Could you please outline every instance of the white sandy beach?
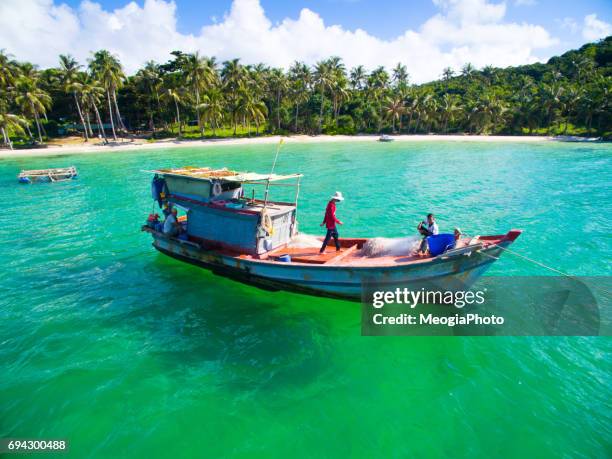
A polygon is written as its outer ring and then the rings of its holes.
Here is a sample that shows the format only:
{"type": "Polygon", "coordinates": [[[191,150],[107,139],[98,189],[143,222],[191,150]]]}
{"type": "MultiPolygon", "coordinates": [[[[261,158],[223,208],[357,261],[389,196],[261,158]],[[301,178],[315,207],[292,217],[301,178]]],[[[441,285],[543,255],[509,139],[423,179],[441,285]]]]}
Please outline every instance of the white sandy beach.
{"type": "MultiPolygon", "coordinates": [[[[311,143],[334,142],[375,142],[379,140],[379,135],[358,135],[354,136],[340,135],[321,135],[317,136],[298,135],[294,136],[273,136],[231,139],[182,140],[172,139],[167,139],[154,142],[148,142],[141,140],[129,141],[131,140],[120,141],[111,145],[102,145],[96,141],[94,142],[61,146],[54,145],[38,149],[0,150],[0,158],[13,158],[29,156],[49,156],[61,154],[87,154],[122,151],[129,151],[174,148],[192,148],[229,145],[276,144],[283,138],[285,143],[311,143]]],[[[534,136],[494,136],[462,135],[396,135],[390,137],[399,142],[421,142],[436,141],[469,142],[535,142],[556,141],[554,137],[534,136]]]]}

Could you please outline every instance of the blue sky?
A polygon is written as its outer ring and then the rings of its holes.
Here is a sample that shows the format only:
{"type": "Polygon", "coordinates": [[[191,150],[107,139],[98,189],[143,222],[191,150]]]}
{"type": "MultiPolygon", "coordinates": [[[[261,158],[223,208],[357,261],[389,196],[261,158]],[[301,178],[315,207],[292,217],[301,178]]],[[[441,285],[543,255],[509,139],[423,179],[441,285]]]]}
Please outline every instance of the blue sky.
{"type": "MultiPolygon", "coordinates": [[[[416,29],[438,11],[432,0],[260,0],[268,17],[274,22],[282,21],[286,17],[296,18],[302,8],[308,8],[320,14],[327,24],[338,24],[350,29],[360,28],[383,39],[391,39],[401,34],[407,29],[416,29]]],[[[561,41],[555,48],[558,53],[582,45],[585,40],[567,24],[567,18],[574,20],[578,24],[586,15],[595,13],[599,19],[612,24],[612,0],[511,0],[505,2],[507,6],[506,20],[513,22],[528,22],[542,25],[561,41]]],[[[232,0],[201,1],[197,0],[174,0],[178,8],[178,30],[184,33],[197,33],[202,26],[214,19],[221,20],[231,7],[232,0]]],[[[107,9],[119,8],[126,4],[127,0],[97,0],[107,9]]],[[[69,0],[64,3],[77,7],[82,0],[69,0]]],[[[143,0],[139,0],[135,3],[143,4],[143,0]]]]}
{"type": "Polygon", "coordinates": [[[348,68],[363,64],[368,70],[381,65],[389,68],[400,62],[407,66],[415,83],[439,78],[444,66],[459,70],[467,61],[478,68],[490,65],[502,67],[545,61],[552,56],[612,34],[612,0],[509,0],[502,2],[495,0],[239,0],[196,1],[192,0],[64,0],[0,0],[0,46],[19,59],[28,60],[42,67],[57,65],[57,55],[69,52],[83,62],[96,50],[104,48],[118,56],[128,73],[135,72],[146,60],[167,61],[172,50],[214,55],[221,61],[237,57],[249,64],[260,63],[286,68],[297,59],[311,65],[332,55],[341,56],[348,68]]]}

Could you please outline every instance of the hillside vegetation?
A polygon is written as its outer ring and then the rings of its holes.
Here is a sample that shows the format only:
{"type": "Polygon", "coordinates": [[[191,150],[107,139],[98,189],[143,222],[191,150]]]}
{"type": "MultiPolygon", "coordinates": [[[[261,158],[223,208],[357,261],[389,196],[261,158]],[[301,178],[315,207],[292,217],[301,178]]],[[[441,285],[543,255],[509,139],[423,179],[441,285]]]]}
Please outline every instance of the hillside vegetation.
{"type": "Polygon", "coordinates": [[[153,138],[173,136],[192,137],[240,136],[299,133],[312,134],[403,133],[455,133],[525,135],[566,134],[612,138],[612,114],[610,96],[612,85],[612,36],[551,59],[547,62],[502,69],[491,67],[477,69],[468,63],[460,69],[445,69],[440,80],[420,85],[411,84],[408,68],[400,63],[389,71],[382,67],[368,71],[362,65],[348,70],[339,57],[330,57],[311,66],[296,61],[287,71],[262,65],[244,65],[237,59],[220,63],[214,58],[175,51],[167,63],[149,62],[133,76],[126,76],[117,57],[105,50],[96,51],[84,66],[68,55],[60,56],[57,68],[40,69],[0,51],[0,128],[5,146],[41,144],[51,137],[73,134],[110,140],[122,136],[140,135],[153,138]]]}

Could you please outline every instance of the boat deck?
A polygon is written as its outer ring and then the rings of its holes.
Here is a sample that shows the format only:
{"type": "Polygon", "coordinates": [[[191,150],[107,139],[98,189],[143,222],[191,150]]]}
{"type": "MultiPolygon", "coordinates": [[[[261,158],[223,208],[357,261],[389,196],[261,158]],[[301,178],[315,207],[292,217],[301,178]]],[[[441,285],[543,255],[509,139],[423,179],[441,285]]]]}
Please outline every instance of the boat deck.
{"type": "Polygon", "coordinates": [[[325,253],[319,254],[319,248],[298,248],[294,247],[278,249],[267,254],[267,260],[276,259],[282,255],[289,255],[292,262],[314,264],[319,264],[343,266],[379,266],[419,261],[429,259],[411,255],[367,257],[363,255],[357,244],[347,247],[341,247],[340,251],[336,251],[335,246],[328,247],[325,253]]]}
{"type": "MultiPolygon", "coordinates": [[[[334,245],[328,245],[326,250],[323,254],[319,253],[319,247],[282,247],[258,256],[231,251],[220,248],[216,250],[221,254],[239,259],[254,260],[277,263],[287,263],[280,260],[280,256],[287,255],[291,256],[291,263],[299,263],[330,266],[373,267],[387,267],[402,264],[418,263],[430,261],[437,257],[421,257],[408,253],[400,255],[376,256],[372,257],[364,255],[361,249],[368,239],[364,238],[348,239],[340,239],[341,249],[337,252],[334,245]]],[[[479,236],[476,244],[468,238],[461,240],[463,247],[447,252],[450,254],[456,251],[470,251],[484,249],[504,241],[512,242],[521,234],[521,230],[512,230],[503,235],[479,236]]],[[[162,234],[144,225],[141,230],[156,234],[162,234]]],[[[190,240],[181,242],[199,246],[197,241],[190,240]]]]}
{"type": "MultiPolygon", "coordinates": [[[[421,257],[413,253],[408,253],[400,255],[386,255],[370,257],[363,254],[361,248],[368,239],[340,239],[341,249],[337,252],[334,245],[328,245],[325,253],[319,254],[319,248],[313,247],[308,248],[290,247],[279,248],[267,253],[264,258],[269,261],[277,261],[281,255],[289,255],[293,263],[301,263],[325,265],[346,266],[391,266],[397,264],[402,264],[429,261],[436,257],[431,256],[421,257]]],[[[485,248],[500,242],[509,236],[514,239],[520,232],[513,232],[506,235],[486,236],[478,237],[477,242],[468,238],[462,238],[460,246],[465,250],[469,247],[476,249],[485,248]]]]}

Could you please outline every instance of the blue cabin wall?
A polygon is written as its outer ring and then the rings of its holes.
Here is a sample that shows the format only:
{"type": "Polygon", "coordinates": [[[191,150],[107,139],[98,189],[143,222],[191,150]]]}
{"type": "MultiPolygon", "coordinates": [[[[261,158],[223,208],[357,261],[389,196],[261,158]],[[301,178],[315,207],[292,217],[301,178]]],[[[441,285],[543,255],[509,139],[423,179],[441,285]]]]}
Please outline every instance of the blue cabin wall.
{"type": "Polygon", "coordinates": [[[259,215],[253,215],[243,214],[205,207],[193,206],[188,214],[187,225],[187,231],[189,235],[198,237],[209,240],[221,242],[226,245],[231,246],[249,253],[256,253],[256,232],[259,219],[259,215]]]}
{"type": "Polygon", "coordinates": [[[293,232],[298,230],[292,228],[295,212],[295,207],[286,205],[268,209],[274,230],[268,236],[260,227],[261,214],[242,212],[234,210],[224,210],[216,206],[223,206],[234,209],[243,205],[236,200],[242,195],[242,187],[224,189],[222,193],[215,197],[211,196],[212,186],[211,182],[180,177],[167,176],[166,183],[170,196],[168,201],[188,209],[187,220],[187,235],[207,240],[221,243],[225,246],[249,254],[261,254],[289,243],[293,232]],[[207,205],[212,201],[216,202],[214,207],[207,205]],[[219,201],[228,201],[224,203],[219,201]]]}

